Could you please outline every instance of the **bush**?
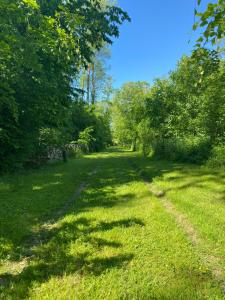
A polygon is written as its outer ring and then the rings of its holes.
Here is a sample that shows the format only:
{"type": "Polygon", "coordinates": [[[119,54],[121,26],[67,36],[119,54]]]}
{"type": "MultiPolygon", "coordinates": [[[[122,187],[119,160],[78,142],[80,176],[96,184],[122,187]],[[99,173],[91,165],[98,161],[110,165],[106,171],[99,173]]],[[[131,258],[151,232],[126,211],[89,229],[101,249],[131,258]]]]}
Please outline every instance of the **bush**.
{"type": "Polygon", "coordinates": [[[220,168],[225,167],[225,145],[219,145],[212,148],[211,155],[208,161],[207,162],[207,166],[214,168],[220,168]]]}
{"type": "Polygon", "coordinates": [[[80,152],[78,151],[85,153],[89,153],[91,149],[91,146],[92,142],[95,142],[95,138],[93,136],[94,129],[93,126],[91,126],[84,129],[84,130],[79,133],[79,137],[77,141],[75,142],[76,148],[76,152],[80,152]]]}
{"type": "Polygon", "coordinates": [[[154,155],[161,158],[177,161],[183,162],[198,163],[202,163],[206,161],[209,157],[211,152],[210,153],[211,148],[210,143],[208,139],[203,137],[188,137],[184,138],[175,138],[159,139],[153,142],[154,155]]]}

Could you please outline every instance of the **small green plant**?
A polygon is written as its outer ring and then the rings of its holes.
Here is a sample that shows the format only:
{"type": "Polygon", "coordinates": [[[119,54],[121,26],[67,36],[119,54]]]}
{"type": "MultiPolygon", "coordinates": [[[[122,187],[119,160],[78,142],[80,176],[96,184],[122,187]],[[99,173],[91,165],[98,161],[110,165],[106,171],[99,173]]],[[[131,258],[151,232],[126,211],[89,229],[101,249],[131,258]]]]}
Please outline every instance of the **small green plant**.
{"type": "Polygon", "coordinates": [[[79,133],[79,137],[76,143],[79,149],[85,153],[89,153],[90,152],[91,144],[96,140],[93,136],[94,128],[91,126],[84,129],[84,130],[79,133]]]}

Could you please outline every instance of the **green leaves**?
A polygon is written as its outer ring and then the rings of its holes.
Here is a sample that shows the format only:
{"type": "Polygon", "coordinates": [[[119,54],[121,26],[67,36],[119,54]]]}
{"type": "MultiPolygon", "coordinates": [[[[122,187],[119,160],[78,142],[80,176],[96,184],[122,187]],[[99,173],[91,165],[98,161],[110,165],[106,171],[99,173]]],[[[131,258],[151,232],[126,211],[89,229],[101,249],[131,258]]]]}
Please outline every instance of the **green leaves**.
{"type": "MultiPolygon", "coordinates": [[[[219,54],[215,51],[211,51],[203,48],[199,48],[194,51],[190,57],[183,57],[178,66],[166,79],[157,79],[150,88],[138,83],[127,83],[118,91],[112,104],[112,118],[114,137],[115,141],[123,145],[129,145],[133,142],[137,142],[144,155],[148,155],[151,148],[166,156],[167,149],[165,147],[171,142],[171,150],[174,143],[178,140],[183,141],[188,137],[193,141],[210,141],[210,146],[221,141],[225,141],[225,112],[225,93],[224,89],[225,69],[224,61],[220,59],[219,54]],[[159,150],[154,146],[158,144],[161,145],[159,150]]],[[[203,156],[199,151],[197,146],[193,145],[193,152],[188,154],[188,149],[187,154],[191,158],[193,153],[197,158],[203,156]]],[[[198,39],[199,45],[203,40],[203,36],[198,39]]],[[[182,155],[178,151],[177,155],[178,159],[182,155]]],[[[203,157],[207,157],[208,148],[203,157]]]]}
{"type": "Polygon", "coordinates": [[[39,7],[39,5],[38,5],[36,0],[22,0],[22,2],[28,6],[33,9],[38,9],[39,7]]]}
{"type": "Polygon", "coordinates": [[[76,96],[73,84],[81,69],[91,62],[96,49],[100,49],[105,42],[111,43],[114,37],[119,36],[119,25],[130,18],[123,10],[115,6],[107,6],[103,8],[101,0],[92,1],[88,0],[53,1],[43,0],[0,0],[0,24],[1,28],[0,35],[0,89],[0,127],[3,132],[7,132],[8,139],[0,140],[1,156],[0,169],[3,160],[9,160],[13,166],[13,158],[23,163],[32,157],[39,158],[38,148],[40,128],[48,128],[62,131],[69,121],[71,104],[76,96]]]}
{"type": "Polygon", "coordinates": [[[193,30],[196,30],[198,28],[199,24],[199,23],[196,22],[193,26],[193,30]]]}
{"type": "Polygon", "coordinates": [[[203,37],[199,37],[201,38],[198,38],[197,42],[199,43],[203,42],[203,37]]]}
{"type": "MultiPolygon", "coordinates": [[[[200,47],[203,43],[205,44],[210,42],[213,47],[217,42],[217,41],[223,38],[224,38],[225,34],[225,2],[220,0],[217,0],[217,3],[209,3],[206,10],[205,11],[200,13],[195,10],[195,15],[200,18],[199,19],[193,26],[193,30],[195,30],[200,27],[204,28],[204,30],[201,36],[202,36],[202,40],[200,43],[197,41],[196,47],[200,47]]],[[[198,6],[201,2],[202,1],[198,1],[198,6]]]]}
{"type": "Polygon", "coordinates": [[[149,84],[146,82],[129,82],[124,84],[120,90],[116,94],[112,104],[113,128],[114,135],[114,139],[118,141],[123,144],[134,144],[138,136],[138,127],[144,117],[146,112],[145,107],[145,99],[147,96],[149,89],[149,84]]]}

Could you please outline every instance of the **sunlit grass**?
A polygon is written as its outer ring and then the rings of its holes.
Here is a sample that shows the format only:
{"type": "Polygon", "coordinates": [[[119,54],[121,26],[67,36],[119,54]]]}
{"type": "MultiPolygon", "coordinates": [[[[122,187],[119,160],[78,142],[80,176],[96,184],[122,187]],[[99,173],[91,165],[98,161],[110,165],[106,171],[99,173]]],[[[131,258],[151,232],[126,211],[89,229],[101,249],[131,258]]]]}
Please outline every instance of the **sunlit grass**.
{"type": "MultiPolygon", "coordinates": [[[[9,186],[1,190],[1,201],[5,208],[5,213],[1,212],[2,227],[1,228],[3,265],[1,273],[2,299],[97,299],[149,299],[194,299],[223,299],[222,293],[210,270],[203,264],[198,253],[171,215],[166,212],[158,199],[154,198],[130,162],[133,161],[144,169],[149,178],[166,189],[171,189],[168,193],[178,208],[185,212],[185,208],[173,197],[172,189],[188,182],[187,176],[191,176],[193,167],[186,167],[190,173],[177,181],[173,179],[169,185],[169,178],[180,176],[180,169],[173,169],[173,165],[142,160],[130,152],[106,152],[102,154],[95,154],[79,160],[72,161],[65,165],[61,164],[23,175],[20,179],[12,177],[2,178],[2,186],[9,186]],[[81,182],[87,183],[86,188],[61,217],[54,217],[81,182]],[[12,272],[13,267],[23,262],[29,252],[30,257],[27,264],[12,272]],[[36,234],[40,239],[40,243],[32,243],[31,237],[36,234]],[[11,223],[14,230],[9,230],[11,223]],[[154,173],[152,168],[158,168],[154,173]]],[[[210,220],[210,216],[206,213],[203,218],[210,220]]],[[[216,229],[221,223],[211,225],[216,229]]],[[[186,192],[177,190],[180,196],[186,192]]],[[[196,226],[201,235],[201,226],[196,226]]],[[[219,240],[221,228],[218,233],[219,240]]]]}
{"type": "Polygon", "coordinates": [[[147,159],[145,160],[139,160],[139,166],[142,166],[148,179],[165,192],[167,198],[175,205],[178,210],[186,215],[191,223],[192,223],[198,234],[204,241],[201,251],[205,251],[218,258],[220,266],[224,271],[224,279],[225,277],[225,170],[214,170],[203,167],[193,166],[195,165],[176,164],[160,161],[154,161],[147,159]]]}

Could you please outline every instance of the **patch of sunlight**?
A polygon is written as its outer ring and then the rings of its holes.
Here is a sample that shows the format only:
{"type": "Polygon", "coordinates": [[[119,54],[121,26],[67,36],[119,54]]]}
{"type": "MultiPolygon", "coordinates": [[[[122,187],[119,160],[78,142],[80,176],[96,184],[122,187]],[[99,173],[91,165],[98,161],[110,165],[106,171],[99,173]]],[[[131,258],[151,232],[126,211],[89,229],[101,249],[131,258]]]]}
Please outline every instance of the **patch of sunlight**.
{"type": "Polygon", "coordinates": [[[42,190],[44,188],[50,186],[54,186],[62,184],[62,182],[58,181],[54,182],[52,182],[42,185],[43,186],[37,185],[33,186],[32,189],[34,191],[42,190]]]}
{"type": "Polygon", "coordinates": [[[33,191],[38,190],[39,190],[43,189],[43,186],[33,186],[32,189],[33,191]]]}
{"type": "Polygon", "coordinates": [[[9,273],[15,275],[20,274],[28,264],[28,258],[25,258],[20,261],[8,261],[4,262],[0,268],[0,274],[9,273]]]}
{"type": "Polygon", "coordinates": [[[59,181],[55,181],[57,182],[52,182],[46,185],[46,186],[51,185],[59,185],[63,183],[59,181]]]}
{"type": "Polygon", "coordinates": [[[53,175],[56,177],[63,177],[65,175],[62,173],[57,173],[53,175]]]}

